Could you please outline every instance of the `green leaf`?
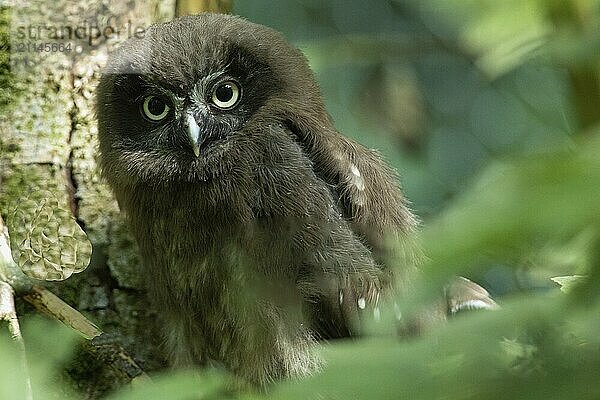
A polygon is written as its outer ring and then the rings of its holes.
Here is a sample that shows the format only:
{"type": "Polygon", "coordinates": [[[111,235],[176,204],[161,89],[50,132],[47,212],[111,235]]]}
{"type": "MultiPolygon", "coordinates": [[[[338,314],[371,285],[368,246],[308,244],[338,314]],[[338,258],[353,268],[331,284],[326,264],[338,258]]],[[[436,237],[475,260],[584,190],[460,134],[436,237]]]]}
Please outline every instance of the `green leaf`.
{"type": "Polygon", "coordinates": [[[219,374],[213,371],[179,371],[170,373],[154,379],[152,383],[142,386],[136,387],[131,390],[122,390],[116,395],[110,397],[110,400],[183,400],[222,399],[227,398],[225,387],[225,375],[219,374]]]}
{"type": "Polygon", "coordinates": [[[580,275],[572,275],[568,276],[561,276],[553,277],[550,279],[560,285],[560,290],[565,293],[567,293],[572,290],[574,286],[586,278],[586,276],[580,275]]]}

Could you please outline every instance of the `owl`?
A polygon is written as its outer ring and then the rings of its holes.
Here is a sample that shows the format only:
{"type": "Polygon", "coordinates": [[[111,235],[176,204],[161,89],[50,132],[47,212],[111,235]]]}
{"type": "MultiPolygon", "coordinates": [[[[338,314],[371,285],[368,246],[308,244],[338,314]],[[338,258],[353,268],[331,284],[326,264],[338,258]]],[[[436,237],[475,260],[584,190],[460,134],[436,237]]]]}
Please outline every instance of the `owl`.
{"type": "Polygon", "coordinates": [[[417,223],[398,185],[396,175],[375,152],[341,135],[334,127],[306,58],[276,31],[238,17],[206,13],[151,26],[143,37],[128,39],[110,57],[97,89],[97,106],[100,166],[138,243],[143,261],[148,294],[164,323],[166,344],[174,366],[219,364],[245,380],[261,386],[282,378],[305,376],[318,370],[321,363],[312,350],[317,341],[359,335],[363,314],[369,312],[377,314],[381,298],[401,288],[414,267],[409,257],[398,258],[400,266],[388,263],[392,243],[408,243],[417,223]]]}

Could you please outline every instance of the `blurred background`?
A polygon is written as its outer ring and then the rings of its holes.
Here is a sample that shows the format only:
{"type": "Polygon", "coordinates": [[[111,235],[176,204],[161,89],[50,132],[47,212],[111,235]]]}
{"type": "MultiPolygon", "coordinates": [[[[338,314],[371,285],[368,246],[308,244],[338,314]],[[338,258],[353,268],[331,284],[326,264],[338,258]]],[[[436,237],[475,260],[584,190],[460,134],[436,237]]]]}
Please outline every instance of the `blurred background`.
{"type": "MultiPolygon", "coordinates": [[[[379,149],[401,174],[403,186],[418,215],[425,220],[438,213],[459,193],[467,187],[476,173],[491,160],[509,155],[543,152],[557,146],[569,146],[572,135],[579,129],[572,105],[568,72],[548,59],[518,60],[511,51],[533,51],[544,35],[543,17],[519,13],[513,6],[539,2],[440,1],[380,0],[367,2],[358,0],[309,1],[281,0],[274,6],[272,1],[233,1],[233,12],[278,30],[305,52],[316,74],[331,113],[339,130],[367,146],[379,149]],[[506,54],[481,54],[478,41],[486,40],[504,46],[506,54]],[[475,11],[482,14],[477,21],[469,22],[467,11],[475,11]],[[466,10],[468,2],[475,10],[466,10]],[[511,10],[511,16],[502,15],[511,10]]],[[[529,12],[545,12],[541,9],[529,12]]]]}
{"type": "MultiPolygon", "coordinates": [[[[567,41],[563,35],[595,34],[598,14],[597,3],[589,1],[471,1],[357,0],[309,1],[283,0],[274,5],[270,0],[233,1],[233,12],[279,30],[304,51],[316,75],[337,128],[343,133],[365,145],[379,150],[399,171],[403,188],[424,225],[450,205],[460,193],[470,186],[483,168],[492,162],[509,158],[573,148],[573,138],[588,121],[579,121],[577,95],[585,103],[598,105],[598,74],[591,74],[583,85],[583,93],[576,91],[574,74],[554,40],[567,41]]],[[[473,276],[497,295],[534,287],[551,287],[552,281],[531,279],[530,274],[497,262],[473,276]]],[[[582,38],[568,36],[574,41],[582,38]]]]}

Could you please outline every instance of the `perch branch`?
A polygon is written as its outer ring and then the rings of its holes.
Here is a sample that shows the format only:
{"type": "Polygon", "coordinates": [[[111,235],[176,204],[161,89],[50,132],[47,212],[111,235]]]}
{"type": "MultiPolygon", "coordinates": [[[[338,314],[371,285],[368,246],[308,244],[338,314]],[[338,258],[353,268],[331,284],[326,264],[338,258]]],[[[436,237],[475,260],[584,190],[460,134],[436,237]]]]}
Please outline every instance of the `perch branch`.
{"type": "Polygon", "coordinates": [[[23,298],[34,306],[37,310],[62,322],[90,341],[87,349],[90,353],[103,361],[108,363],[114,371],[131,381],[132,384],[151,380],[148,376],[126,352],[119,344],[114,341],[104,339],[107,335],[101,331],[98,327],[79,312],[47,289],[41,286],[33,285],[31,289],[23,298]]]}
{"type": "Polygon", "coordinates": [[[89,340],[101,335],[102,331],[94,324],[85,317],[78,311],[69,305],[44,287],[33,285],[30,291],[23,298],[34,306],[37,310],[62,322],[73,329],[82,336],[89,340]]]}

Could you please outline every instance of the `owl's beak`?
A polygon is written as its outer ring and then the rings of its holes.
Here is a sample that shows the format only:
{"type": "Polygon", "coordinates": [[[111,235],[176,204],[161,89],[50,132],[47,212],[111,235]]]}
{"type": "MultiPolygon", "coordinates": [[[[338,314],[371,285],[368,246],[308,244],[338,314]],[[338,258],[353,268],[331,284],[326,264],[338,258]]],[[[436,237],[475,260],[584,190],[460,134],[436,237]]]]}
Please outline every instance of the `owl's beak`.
{"type": "Polygon", "coordinates": [[[189,137],[191,141],[194,153],[197,158],[200,154],[200,145],[199,141],[200,137],[200,128],[196,120],[192,114],[187,114],[187,124],[189,137]]]}

